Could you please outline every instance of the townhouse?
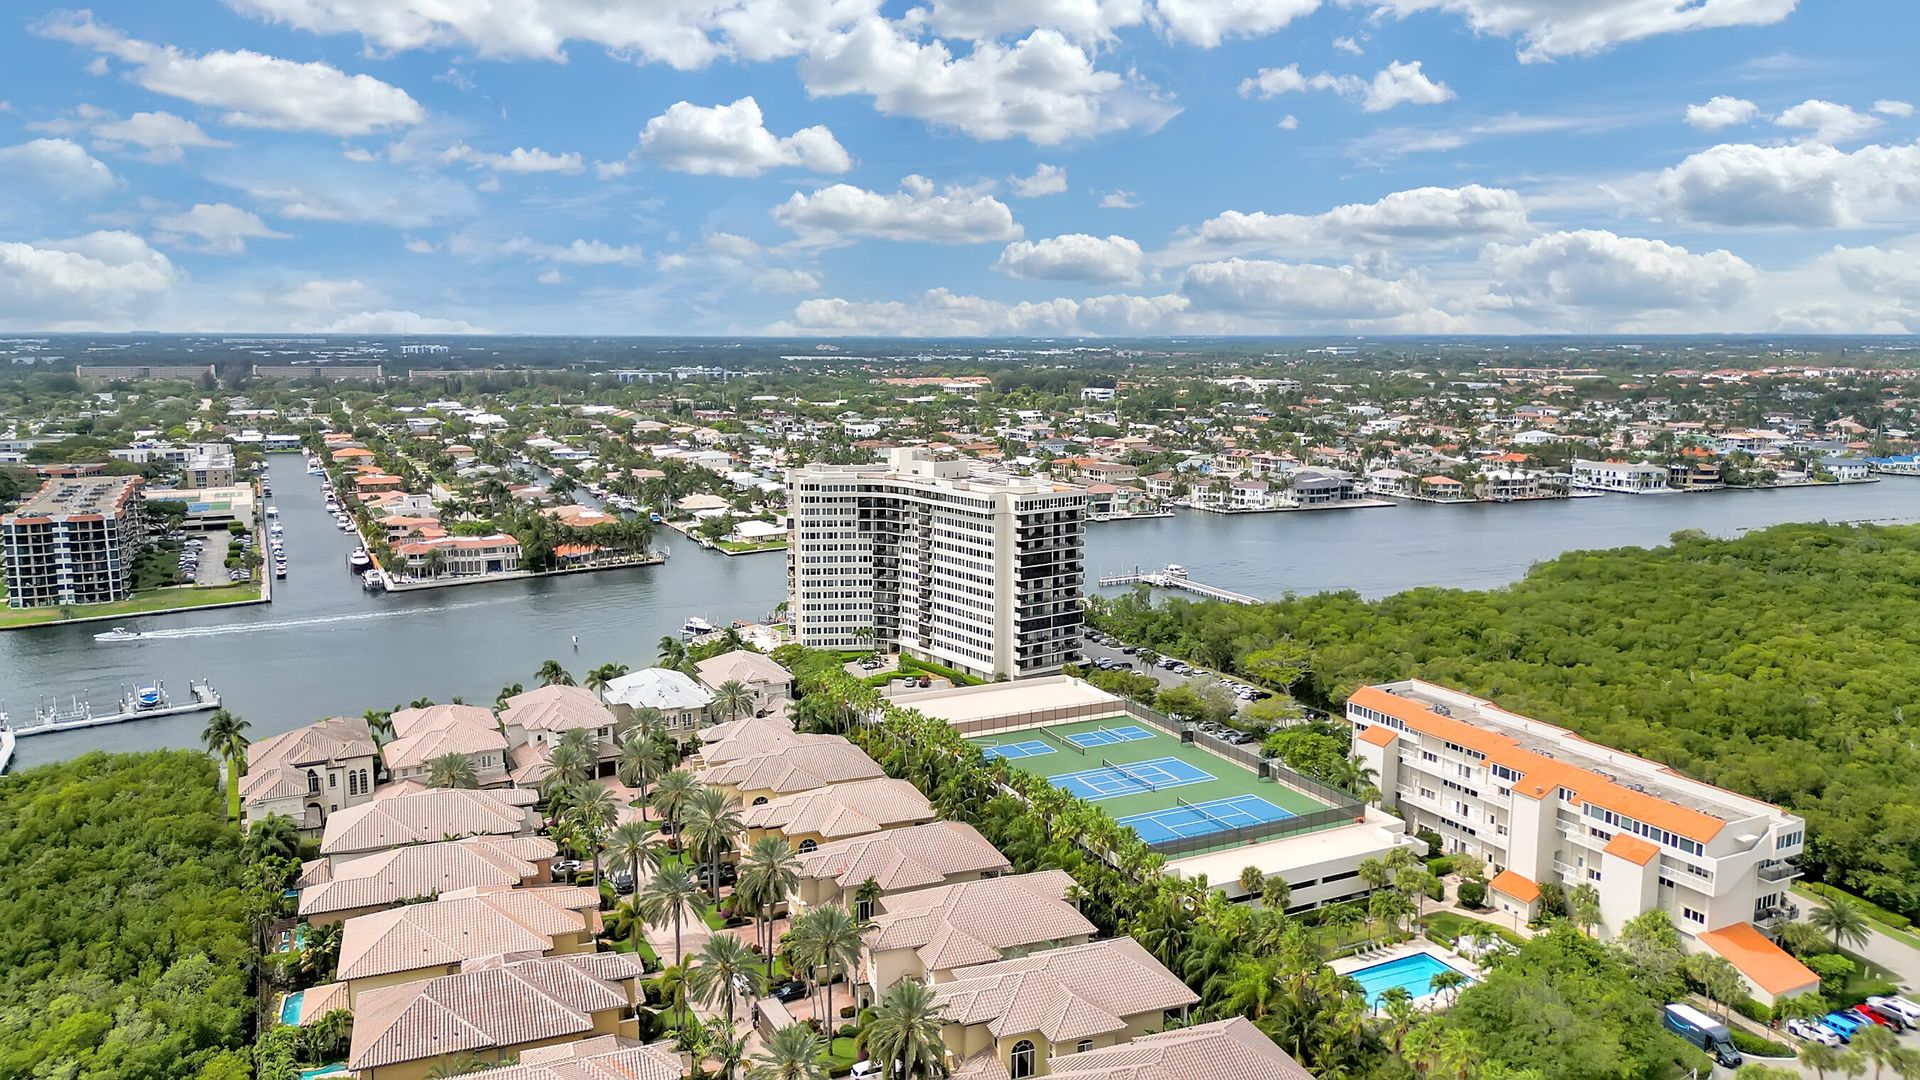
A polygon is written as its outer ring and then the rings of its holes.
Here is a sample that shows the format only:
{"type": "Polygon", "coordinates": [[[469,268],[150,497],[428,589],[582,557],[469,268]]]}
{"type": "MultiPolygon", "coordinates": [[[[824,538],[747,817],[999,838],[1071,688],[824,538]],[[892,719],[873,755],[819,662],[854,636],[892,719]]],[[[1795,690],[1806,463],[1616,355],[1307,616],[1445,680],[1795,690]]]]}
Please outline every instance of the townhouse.
{"type": "Polygon", "coordinates": [[[371,990],[457,972],[468,962],[495,955],[538,956],[589,953],[595,949],[594,935],[601,929],[598,891],[586,887],[559,886],[530,889],[503,887],[457,890],[428,903],[410,904],[345,920],[335,981],[347,984],[346,1008],[357,1011],[371,990]]]}
{"type": "Polygon", "coordinates": [[[933,821],[938,815],[929,801],[910,782],[894,779],[877,779],[835,785],[772,799],[766,803],[744,808],[741,816],[747,832],[743,847],[765,836],[780,836],[802,855],[830,842],[933,821]]]}
{"type": "Polygon", "coordinates": [[[395,737],[382,748],[382,758],[392,780],[426,780],[433,760],[454,753],[469,760],[481,787],[502,785],[508,782],[508,742],[491,711],[481,706],[439,704],[394,711],[389,719],[395,737]]]}
{"type": "Polygon", "coordinates": [[[539,836],[494,837],[480,836],[399,847],[346,863],[337,868],[325,857],[306,862],[295,884],[299,891],[297,915],[312,925],[331,924],[417,900],[470,889],[543,886],[549,882],[557,847],[551,839],[539,836]]]}
{"type": "Polygon", "coordinates": [[[1011,862],[970,824],[941,820],[823,844],[799,858],[797,887],[789,902],[795,913],[819,906],[842,906],[863,920],[872,918],[876,905],[859,897],[870,881],[882,900],[896,894],[970,882],[1011,873],[1011,862]]]}
{"type": "Polygon", "coordinates": [[[1346,703],[1356,752],[1376,776],[1384,805],[1401,811],[1412,827],[1435,831],[1448,851],[1478,855],[1493,869],[1489,900],[1518,919],[1538,916],[1547,883],[1567,892],[1586,884],[1598,890],[1601,936],[1611,936],[1633,917],[1653,908],[1667,912],[1690,951],[1713,951],[1736,963],[1756,997],[1768,1002],[1817,986],[1817,978],[1761,934],[1787,919],[1788,885],[1799,876],[1806,835],[1804,819],[1766,803],[1685,776],[1669,767],[1587,741],[1563,728],[1505,711],[1491,702],[1417,679],[1360,688],[1346,703]]]}
{"type": "Polygon", "coordinates": [[[881,899],[864,939],[863,967],[869,995],[875,999],[903,978],[938,984],[952,980],[954,969],[1090,941],[1097,929],[1067,897],[1076,888],[1073,879],[1063,870],[1049,870],[1026,874],[1001,876],[894,894],[881,899]]]}
{"type": "Polygon", "coordinates": [[[403,784],[382,789],[371,802],[343,808],[329,817],[322,833],[319,854],[329,860],[333,872],[338,873],[343,864],[397,847],[472,836],[512,837],[533,835],[538,824],[537,792],[513,788],[484,790],[419,788],[403,784]]]}

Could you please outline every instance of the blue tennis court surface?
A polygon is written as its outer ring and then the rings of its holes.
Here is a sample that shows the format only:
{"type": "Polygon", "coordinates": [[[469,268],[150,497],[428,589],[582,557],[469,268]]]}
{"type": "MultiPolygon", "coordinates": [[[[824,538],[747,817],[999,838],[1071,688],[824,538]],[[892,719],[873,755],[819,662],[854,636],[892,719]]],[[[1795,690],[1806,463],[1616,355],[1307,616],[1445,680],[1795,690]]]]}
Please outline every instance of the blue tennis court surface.
{"type": "Polygon", "coordinates": [[[1012,760],[1039,756],[1054,753],[1054,748],[1045,741],[1036,739],[1013,743],[983,747],[983,755],[988,759],[1001,758],[1012,760]]]}
{"type": "Polygon", "coordinates": [[[1196,836],[1271,823],[1296,815],[1257,796],[1241,795],[1232,797],[1180,806],[1120,818],[1118,823],[1132,828],[1143,841],[1150,845],[1196,836]]]}
{"type": "Polygon", "coordinates": [[[1176,757],[1165,757],[1155,760],[1127,763],[1123,767],[1104,763],[1101,767],[1047,777],[1050,784],[1080,798],[1092,801],[1131,795],[1212,781],[1215,776],[1176,757]]]}
{"type": "Polygon", "coordinates": [[[1148,739],[1152,737],[1151,733],[1137,726],[1127,726],[1118,728],[1103,728],[1065,736],[1067,740],[1083,748],[1095,748],[1148,739]]]}

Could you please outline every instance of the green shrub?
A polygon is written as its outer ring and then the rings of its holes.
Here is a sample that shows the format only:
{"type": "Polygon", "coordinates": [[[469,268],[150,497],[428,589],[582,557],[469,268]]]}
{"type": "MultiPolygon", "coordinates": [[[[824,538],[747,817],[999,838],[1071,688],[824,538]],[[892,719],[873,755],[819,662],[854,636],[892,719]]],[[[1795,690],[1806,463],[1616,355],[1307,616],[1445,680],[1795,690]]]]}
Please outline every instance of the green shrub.
{"type": "Polygon", "coordinates": [[[1443,877],[1452,873],[1455,865],[1454,857],[1450,855],[1439,855],[1426,860],[1426,869],[1437,877],[1443,877]]]}
{"type": "Polygon", "coordinates": [[[1739,1027],[1729,1027],[1734,1046],[1743,1054],[1765,1057],[1780,1058],[1795,1058],[1798,1052],[1784,1044],[1754,1035],[1739,1027]]]}
{"type": "Polygon", "coordinates": [[[1769,1023],[1773,1018],[1773,1012],[1770,1007],[1751,997],[1744,996],[1733,1003],[1733,1010],[1746,1018],[1762,1023],[1769,1023]]]}
{"type": "Polygon", "coordinates": [[[1474,909],[1485,908],[1487,888],[1485,884],[1476,881],[1468,880],[1460,883],[1456,890],[1458,901],[1462,906],[1474,909]]]}

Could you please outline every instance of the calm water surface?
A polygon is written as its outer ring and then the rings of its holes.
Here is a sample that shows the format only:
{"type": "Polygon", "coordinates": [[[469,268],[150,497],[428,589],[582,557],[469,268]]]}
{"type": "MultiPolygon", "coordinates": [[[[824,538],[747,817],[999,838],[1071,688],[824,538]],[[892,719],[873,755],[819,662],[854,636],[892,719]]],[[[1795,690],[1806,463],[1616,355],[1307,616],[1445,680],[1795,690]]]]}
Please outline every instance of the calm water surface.
{"type": "MultiPolygon", "coordinates": [[[[558,658],[577,675],[608,660],[640,667],[652,661],[658,641],[695,613],[716,622],[765,616],[784,596],[784,562],[777,554],[728,558],[666,533],[675,555],[663,566],[397,595],[368,595],[344,564],[353,543],[324,512],[319,477],[305,475],[298,457],[280,455],[271,469],[290,556],[290,578],[277,583],[272,605],[127,620],[128,626],[159,635],[142,643],[110,645],[93,642],[94,624],[0,634],[0,703],[26,714],[39,696],[85,694],[106,702],[121,684],[162,680],[182,691],[187,678],[210,678],[257,738],[329,715],[353,714],[422,697],[488,702],[507,683],[533,684],[533,672],[545,658],[558,658]]],[[[1513,581],[1535,563],[1572,549],[1658,544],[1679,529],[1697,528],[1722,535],[1789,521],[1920,519],[1920,480],[1896,479],[1857,487],[1641,497],[1618,496],[1502,506],[1404,504],[1394,508],[1236,516],[1184,513],[1174,518],[1094,525],[1088,539],[1089,574],[1181,562],[1195,579],[1262,596],[1344,588],[1375,597],[1414,586],[1489,587],[1513,581]]],[[[194,745],[205,714],[21,740],[16,769],[92,750],[194,745]]]]}

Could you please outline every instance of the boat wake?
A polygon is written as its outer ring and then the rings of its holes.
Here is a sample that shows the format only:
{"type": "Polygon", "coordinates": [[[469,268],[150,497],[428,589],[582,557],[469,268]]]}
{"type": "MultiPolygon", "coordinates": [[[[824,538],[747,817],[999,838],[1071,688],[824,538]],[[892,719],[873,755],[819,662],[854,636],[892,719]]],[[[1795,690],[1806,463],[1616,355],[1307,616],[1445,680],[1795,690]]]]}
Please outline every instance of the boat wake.
{"type": "Polygon", "coordinates": [[[513,602],[513,597],[428,607],[398,608],[390,610],[249,623],[236,623],[202,627],[169,628],[144,631],[140,636],[142,641],[192,639],[239,634],[249,634],[406,617],[492,606],[513,602]]]}

